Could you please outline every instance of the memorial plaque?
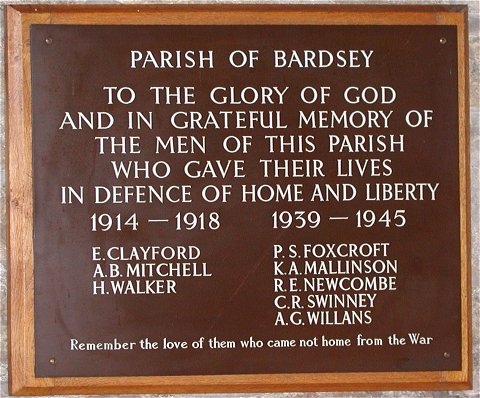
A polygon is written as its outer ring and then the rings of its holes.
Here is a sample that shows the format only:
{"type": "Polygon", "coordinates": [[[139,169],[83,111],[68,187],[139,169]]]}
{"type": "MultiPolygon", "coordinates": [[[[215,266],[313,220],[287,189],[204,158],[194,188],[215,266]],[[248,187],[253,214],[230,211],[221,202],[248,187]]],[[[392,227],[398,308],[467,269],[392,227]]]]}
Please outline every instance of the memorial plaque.
{"type": "Polygon", "coordinates": [[[8,48],[10,235],[10,358],[11,390],[14,394],[353,390],[366,389],[464,389],[470,387],[469,224],[466,34],[466,7],[151,6],[133,7],[12,6],[8,8],[8,48]]]}

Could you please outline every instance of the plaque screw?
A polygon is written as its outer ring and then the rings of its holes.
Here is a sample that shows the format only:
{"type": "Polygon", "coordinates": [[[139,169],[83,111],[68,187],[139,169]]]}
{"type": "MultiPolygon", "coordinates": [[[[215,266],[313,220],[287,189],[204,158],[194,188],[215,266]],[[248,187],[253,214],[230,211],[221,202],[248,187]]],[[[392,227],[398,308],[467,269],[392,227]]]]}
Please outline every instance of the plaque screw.
{"type": "Polygon", "coordinates": [[[36,8],[33,10],[36,12],[39,10],[36,8]]]}
{"type": "Polygon", "coordinates": [[[449,357],[450,359],[450,353],[448,352],[444,352],[444,357],[448,359],[449,357]]]}
{"type": "Polygon", "coordinates": [[[446,44],[447,41],[446,38],[442,37],[441,39],[440,37],[440,44],[446,44]]]}
{"type": "Polygon", "coordinates": [[[57,362],[56,361],[55,358],[51,358],[49,361],[50,364],[53,365],[57,362]]]}
{"type": "Polygon", "coordinates": [[[45,43],[48,45],[51,45],[53,43],[53,39],[49,37],[45,39],[45,43]]]}

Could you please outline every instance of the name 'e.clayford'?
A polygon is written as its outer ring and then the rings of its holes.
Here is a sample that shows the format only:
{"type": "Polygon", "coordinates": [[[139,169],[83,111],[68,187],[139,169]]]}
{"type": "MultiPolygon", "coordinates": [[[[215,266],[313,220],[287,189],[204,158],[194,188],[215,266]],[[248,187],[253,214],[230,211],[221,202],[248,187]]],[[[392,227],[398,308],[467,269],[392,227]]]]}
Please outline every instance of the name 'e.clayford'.
{"type": "Polygon", "coordinates": [[[188,260],[195,260],[200,258],[201,252],[200,248],[192,245],[193,246],[135,246],[131,247],[115,246],[109,247],[103,254],[101,247],[92,246],[92,261],[101,261],[107,259],[117,261],[146,261],[169,260],[179,260],[183,259],[188,260]]]}

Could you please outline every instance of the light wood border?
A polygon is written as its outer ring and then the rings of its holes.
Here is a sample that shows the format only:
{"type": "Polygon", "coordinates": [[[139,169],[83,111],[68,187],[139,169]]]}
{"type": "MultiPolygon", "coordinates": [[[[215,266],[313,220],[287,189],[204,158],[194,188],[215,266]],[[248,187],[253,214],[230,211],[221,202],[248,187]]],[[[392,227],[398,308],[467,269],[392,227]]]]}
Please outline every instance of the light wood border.
{"type": "Polygon", "coordinates": [[[468,112],[468,59],[467,6],[299,6],[277,5],[264,6],[162,5],[71,6],[59,5],[6,6],[6,63],[8,100],[7,159],[8,228],[7,237],[9,252],[9,384],[12,395],[167,393],[322,391],[385,390],[435,390],[470,389],[472,384],[471,335],[470,215],[468,112]],[[335,373],[144,377],[97,377],[37,378],[34,374],[34,352],[33,233],[31,97],[29,29],[31,24],[211,24],[319,24],[342,25],[456,25],[458,30],[459,174],[460,187],[461,269],[462,366],[460,371],[365,373],[335,373]]]}

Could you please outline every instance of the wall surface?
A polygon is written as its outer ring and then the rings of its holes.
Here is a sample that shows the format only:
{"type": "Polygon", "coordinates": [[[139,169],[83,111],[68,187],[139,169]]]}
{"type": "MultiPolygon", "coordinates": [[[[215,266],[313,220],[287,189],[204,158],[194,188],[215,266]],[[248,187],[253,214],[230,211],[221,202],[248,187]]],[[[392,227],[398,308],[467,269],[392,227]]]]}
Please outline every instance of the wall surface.
{"type": "MultiPolygon", "coordinates": [[[[468,4],[469,8],[470,62],[470,103],[471,175],[472,257],[471,261],[473,270],[472,277],[473,289],[473,337],[474,389],[469,391],[386,392],[328,393],[301,393],[267,394],[177,395],[178,398],[210,398],[222,396],[227,396],[232,398],[249,397],[274,397],[297,398],[316,397],[320,398],[333,397],[353,398],[368,397],[418,397],[441,398],[451,397],[466,398],[480,398],[480,285],[479,281],[480,267],[480,172],[479,168],[480,160],[480,128],[479,124],[480,114],[480,0],[466,0],[461,2],[443,1],[418,1],[414,3],[431,4],[468,4]]],[[[0,194],[0,397],[8,397],[7,332],[7,291],[6,224],[5,147],[5,134],[6,124],[5,107],[6,95],[5,91],[4,42],[4,15],[6,2],[2,1],[0,9],[0,29],[2,36],[0,43],[0,194]]],[[[52,4],[57,3],[87,3],[91,4],[98,3],[156,3],[148,1],[137,0],[123,1],[85,1],[36,1],[36,3],[52,4]]],[[[304,1],[300,3],[317,4],[346,4],[341,1],[304,1]]],[[[244,1],[210,1],[197,3],[262,3],[259,1],[254,2],[244,1]]],[[[409,4],[413,2],[401,1],[384,1],[383,3],[409,4]]],[[[8,3],[32,3],[32,1],[18,1],[8,3]]],[[[270,1],[269,3],[284,4],[289,2],[270,1]]],[[[357,4],[368,3],[365,1],[349,1],[357,4]]],[[[183,1],[177,1],[172,3],[190,3],[183,1]]],[[[375,5],[381,2],[368,2],[375,5]]]]}

